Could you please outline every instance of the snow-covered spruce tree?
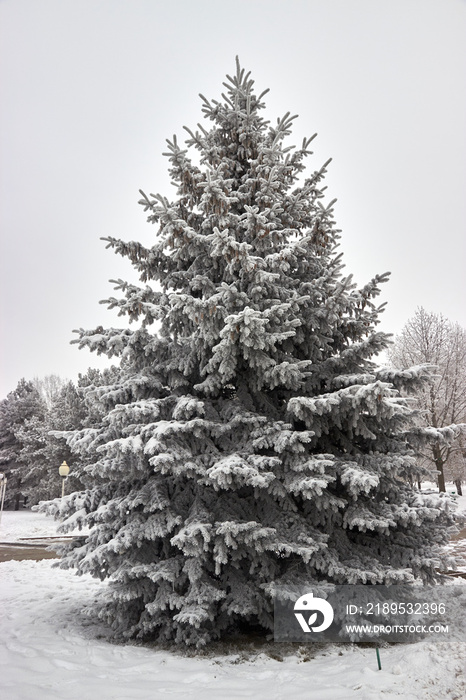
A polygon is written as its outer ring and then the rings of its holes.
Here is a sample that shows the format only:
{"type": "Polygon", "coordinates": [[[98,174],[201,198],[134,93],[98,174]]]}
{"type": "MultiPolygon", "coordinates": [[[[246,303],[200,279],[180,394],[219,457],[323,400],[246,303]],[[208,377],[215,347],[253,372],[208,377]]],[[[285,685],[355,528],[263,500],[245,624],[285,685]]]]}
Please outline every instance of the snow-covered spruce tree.
{"type": "Polygon", "coordinates": [[[5,494],[5,509],[14,507],[17,511],[21,504],[26,502],[28,494],[25,482],[28,470],[22,458],[23,451],[27,446],[24,435],[24,426],[31,420],[31,432],[26,439],[37,448],[39,439],[36,427],[43,422],[46,411],[46,405],[34,383],[23,378],[18,383],[15,389],[6,396],[0,403],[0,470],[7,477],[8,485],[5,494]]]}
{"type": "Polygon", "coordinates": [[[387,336],[375,330],[381,308],[373,304],[386,275],[377,276],[360,290],[343,275],[331,205],[322,204],[324,167],[299,180],[312,138],[297,148],[284,145],[294,118],[287,114],[273,126],[262,118],[263,95],[255,96],[252,81],[239,66],[220,102],[202,99],[204,116],[213,123],[188,134],[187,149],[169,141],[170,174],[177,188],[176,200],[145,194],[141,202],[158,229],[153,247],[107,238],[112,249],[130,259],[145,286],[117,282],[123,298],[108,301],[131,319],[143,321],[136,330],[80,331],[80,345],[122,359],[118,380],[92,389],[107,412],[102,425],[69,436],[71,448],[94,456],[87,468],[96,485],[52,507],[74,527],[77,522],[91,527],[90,536],[67,552],[61,564],[109,581],[107,597],[97,614],[112,626],[116,636],[202,644],[243,624],[272,629],[274,587],[325,581],[345,583],[388,583],[435,579],[450,518],[447,499],[421,496],[409,486],[409,477],[417,473],[412,440],[423,440],[423,429],[412,429],[412,410],[397,390],[420,384],[424,370],[378,370],[371,358],[388,345],[387,336]],[[189,155],[195,148],[200,153],[199,166],[189,155]]]}

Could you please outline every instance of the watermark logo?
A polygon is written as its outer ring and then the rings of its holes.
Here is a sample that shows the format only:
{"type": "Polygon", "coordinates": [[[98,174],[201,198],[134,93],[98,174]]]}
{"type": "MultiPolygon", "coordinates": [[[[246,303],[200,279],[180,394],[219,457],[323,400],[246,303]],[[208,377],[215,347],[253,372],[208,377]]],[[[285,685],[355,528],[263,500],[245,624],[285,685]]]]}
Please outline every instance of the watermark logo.
{"type": "Polygon", "coordinates": [[[300,625],[303,632],[308,633],[312,632],[316,633],[324,631],[329,628],[333,621],[334,617],[334,611],[329,602],[321,598],[314,597],[312,592],[303,595],[295,602],[294,609],[295,616],[300,625]],[[319,611],[323,616],[323,621],[319,626],[314,626],[317,621],[319,611]],[[302,613],[309,614],[307,621],[302,613]]]}
{"type": "Polygon", "coordinates": [[[349,642],[411,642],[431,635],[444,640],[466,640],[466,586],[456,585],[433,585],[407,584],[393,585],[335,584],[315,582],[316,584],[309,583],[309,588],[289,585],[275,588],[274,615],[274,640],[282,642],[349,642]]]}

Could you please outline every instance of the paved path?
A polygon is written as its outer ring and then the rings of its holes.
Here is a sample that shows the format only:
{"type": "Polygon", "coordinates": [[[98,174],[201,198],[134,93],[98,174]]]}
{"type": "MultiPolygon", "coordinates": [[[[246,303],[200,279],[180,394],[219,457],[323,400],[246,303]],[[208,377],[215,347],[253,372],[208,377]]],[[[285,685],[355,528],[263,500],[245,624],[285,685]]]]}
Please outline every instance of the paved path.
{"type": "Polygon", "coordinates": [[[450,542],[450,553],[456,558],[457,566],[460,570],[453,573],[454,575],[466,579],[466,527],[456,534],[451,537],[450,542]]]}
{"type": "Polygon", "coordinates": [[[4,544],[0,544],[0,563],[3,562],[13,560],[36,560],[56,558],[58,557],[57,553],[49,550],[44,547],[4,544]]]}
{"type": "Polygon", "coordinates": [[[23,538],[17,542],[0,542],[0,563],[12,560],[36,560],[58,558],[59,555],[53,549],[53,545],[63,544],[73,538],[67,537],[37,537],[35,538],[23,538]]]}

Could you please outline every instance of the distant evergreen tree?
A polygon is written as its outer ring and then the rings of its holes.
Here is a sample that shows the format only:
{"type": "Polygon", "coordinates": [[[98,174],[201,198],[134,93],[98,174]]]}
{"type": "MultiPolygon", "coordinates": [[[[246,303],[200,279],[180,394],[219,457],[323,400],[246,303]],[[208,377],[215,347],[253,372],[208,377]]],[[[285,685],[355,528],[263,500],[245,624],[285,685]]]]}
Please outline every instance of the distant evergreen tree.
{"type": "MultiPolygon", "coordinates": [[[[80,427],[85,428],[86,437],[84,443],[76,442],[76,449],[72,450],[68,444],[69,455],[67,461],[72,468],[70,472],[71,485],[75,491],[77,483],[87,487],[93,487],[94,479],[91,468],[95,461],[94,451],[86,449],[86,444],[92,436],[101,430],[102,424],[108,411],[108,401],[104,398],[109,386],[113,386],[118,379],[120,371],[118,367],[113,366],[102,370],[89,368],[85,374],[80,374],[77,382],[76,393],[79,403],[79,415],[80,427]]],[[[52,436],[62,444],[72,436],[76,436],[76,422],[74,425],[62,426],[56,429],[52,436]]]]}
{"type": "Polygon", "coordinates": [[[21,459],[21,454],[25,444],[22,430],[26,422],[31,421],[33,427],[37,421],[42,421],[46,410],[46,406],[33,382],[21,379],[14,391],[10,392],[5,399],[0,402],[0,470],[7,477],[8,483],[5,496],[5,507],[18,509],[21,503],[24,503],[27,498],[27,490],[24,484],[24,466],[21,459]]]}
{"type": "Polygon", "coordinates": [[[76,430],[82,427],[87,414],[83,399],[79,396],[72,381],[66,382],[62,380],[48,398],[48,405],[42,413],[24,421],[16,433],[22,444],[22,448],[19,455],[19,461],[22,465],[22,478],[23,490],[27,498],[28,505],[35,505],[40,501],[54,498],[61,495],[62,484],[58,471],[60,464],[65,460],[71,468],[67,483],[67,492],[82,489],[84,485],[79,478],[79,464],[75,464],[75,459],[65,439],[67,432],[76,430]]]}
{"type": "Polygon", "coordinates": [[[71,449],[93,459],[85,469],[95,485],[48,509],[69,516],[64,528],[82,524],[92,528],[84,543],[76,542],[61,564],[109,581],[106,597],[97,614],[112,626],[116,636],[202,644],[244,624],[273,628],[273,593],[281,586],[327,581],[341,583],[392,583],[435,579],[451,518],[447,499],[420,496],[408,483],[417,473],[414,446],[426,439],[426,431],[415,427],[411,408],[398,390],[418,387],[427,377],[424,369],[379,370],[372,358],[388,345],[388,336],[375,330],[382,307],[373,303],[387,274],[377,275],[360,290],[344,275],[331,203],[322,204],[325,165],[306,177],[302,176],[311,138],[297,148],[285,145],[294,118],[287,114],[272,126],[261,117],[264,93],[256,97],[251,79],[238,65],[235,77],[229,77],[221,102],[202,98],[204,115],[213,125],[189,132],[186,149],[169,140],[170,175],[177,188],[177,199],[141,194],[149,222],[159,224],[153,247],[108,238],[108,246],[129,259],[139,273],[143,286],[117,281],[123,297],[109,299],[109,305],[141,325],[137,329],[80,331],[80,346],[122,359],[118,374],[92,392],[106,412],[103,422],[68,436],[71,449]],[[187,155],[197,148],[199,165],[187,155]]]}

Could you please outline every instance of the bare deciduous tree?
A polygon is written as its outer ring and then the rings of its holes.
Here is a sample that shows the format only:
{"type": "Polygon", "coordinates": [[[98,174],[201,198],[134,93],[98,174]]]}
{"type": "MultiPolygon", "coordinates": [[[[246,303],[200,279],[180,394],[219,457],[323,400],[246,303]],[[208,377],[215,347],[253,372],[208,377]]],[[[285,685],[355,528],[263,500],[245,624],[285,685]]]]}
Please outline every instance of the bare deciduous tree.
{"type": "MultiPolygon", "coordinates": [[[[429,387],[418,392],[417,400],[422,411],[424,423],[438,429],[451,425],[458,425],[466,422],[466,330],[459,325],[450,321],[441,314],[429,312],[421,307],[407,323],[389,351],[390,362],[396,367],[424,364],[435,365],[433,380],[429,387]]],[[[440,491],[445,491],[445,478],[452,479],[461,495],[461,483],[466,477],[466,448],[464,433],[460,433],[455,441],[449,444],[432,443],[430,451],[422,453],[423,459],[438,471],[438,483],[440,491]]]]}
{"type": "Polygon", "coordinates": [[[46,404],[47,408],[50,409],[55,399],[63,389],[67,382],[68,381],[55,374],[51,374],[41,378],[35,377],[32,382],[46,404]]]}

